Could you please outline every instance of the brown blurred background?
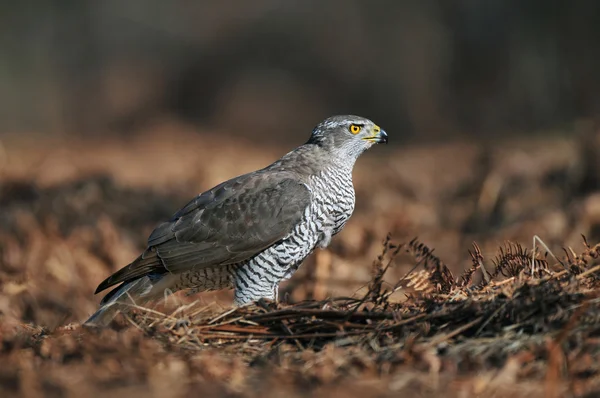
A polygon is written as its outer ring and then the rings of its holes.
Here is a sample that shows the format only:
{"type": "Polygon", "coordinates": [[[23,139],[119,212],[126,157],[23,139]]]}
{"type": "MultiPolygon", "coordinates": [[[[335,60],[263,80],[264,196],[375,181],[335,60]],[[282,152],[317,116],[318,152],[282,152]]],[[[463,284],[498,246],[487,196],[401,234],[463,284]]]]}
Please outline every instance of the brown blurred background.
{"type": "MultiPolygon", "coordinates": [[[[414,379],[433,390],[439,369],[471,369],[477,374],[475,395],[487,393],[481,386],[494,380],[513,388],[517,363],[528,362],[520,372],[527,382],[544,357],[582,379],[598,380],[587,357],[561,357],[553,347],[566,346],[593,357],[593,351],[550,334],[541,336],[545,348],[531,351],[538,360],[504,361],[479,349],[474,357],[492,357],[501,369],[488,373],[469,358],[454,365],[442,358],[453,332],[442,338],[438,353],[425,348],[426,368],[413,361],[419,349],[412,332],[397,329],[406,350],[393,348],[393,359],[368,341],[376,356],[364,363],[352,345],[341,344],[324,357],[305,356],[313,346],[285,359],[256,345],[251,367],[241,355],[221,358],[221,352],[180,350],[132,327],[125,331],[80,335],[77,325],[96,310],[101,297],[93,294],[99,282],[140,255],[152,230],[195,195],[231,177],[263,167],[306,140],[314,125],[331,114],[351,113],[371,118],[389,133],[390,145],[374,147],[357,162],[353,176],[357,197],[354,215],[327,250],[318,250],[280,290],[280,298],[289,302],[365,293],[388,232],[394,243],[408,243],[416,236],[449,266],[456,279],[473,264],[468,251],[474,241],[480,246],[487,271],[494,271],[494,259],[507,239],[531,251],[537,235],[557,257],[564,257],[563,247],[584,251],[581,233],[593,244],[600,242],[600,6],[599,0],[395,0],[61,0],[0,1],[0,396],[51,397],[190,396],[202,388],[203,396],[251,395],[258,385],[274,386],[267,396],[293,396],[282,391],[295,389],[311,397],[310,385],[341,381],[354,394],[325,392],[326,396],[370,396],[379,388],[419,395],[414,379]],[[406,363],[420,374],[397,367],[398,379],[389,379],[392,360],[406,363]]],[[[231,291],[185,296],[179,293],[154,309],[170,311],[180,303],[198,300],[199,306],[232,305],[231,291]]],[[[391,262],[384,287],[392,286],[420,261],[403,252],[391,262]]],[[[417,288],[405,285],[392,299],[402,300],[417,288]]],[[[550,391],[531,383],[529,398],[550,391]]],[[[506,322],[496,311],[484,322],[506,322]]],[[[529,336],[507,326],[507,335],[529,336]]],[[[562,267],[549,255],[551,269],[562,267]]],[[[537,244],[541,257],[547,249],[537,244]]]]}
{"type": "Polygon", "coordinates": [[[590,0],[570,2],[554,0],[509,1],[505,0],[369,1],[347,0],[317,1],[254,0],[250,1],[75,0],[56,2],[30,0],[25,2],[4,2],[0,7],[0,132],[31,132],[68,135],[127,134],[167,118],[262,140],[277,138],[297,143],[317,121],[331,114],[352,113],[371,117],[391,132],[393,143],[409,139],[438,139],[459,135],[465,137],[485,137],[551,130],[574,131],[573,122],[598,113],[600,84],[600,2],[590,0]]]}
{"type": "MultiPolygon", "coordinates": [[[[58,2],[4,2],[0,7],[0,317],[54,327],[86,318],[98,305],[93,291],[101,280],[136,257],[145,246],[147,234],[196,194],[234,176],[263,167],[306,140],[315,123],[332,114],[351,113],[371,118],[388,131],[392,145],[373,148],[356,165],[354,179],[357,195],[356,213],[328,250],[315,254],[281,291],[294,301],[355,292],[369,282],[372,260],[380,254],[384,237],[391,232],[394,242],[407,242],[417,235],[457,274],[472,264],[467,250],[477,240],[489,265],[505,239],[531,249],[536,234],[559,256],[563,246],[581,247],[581,233],[594,243],[600,239],[600,132],[593,122],[600,113],[600,1],[432,1],[241,1],[75,0],[58,2]]],[[[414,264],[414,258],[398,259],[390,278],[401,278],[414,264]]],[[[230,304],[230,292],[199,296],[209,301],[218,296],[230,304]]]]}

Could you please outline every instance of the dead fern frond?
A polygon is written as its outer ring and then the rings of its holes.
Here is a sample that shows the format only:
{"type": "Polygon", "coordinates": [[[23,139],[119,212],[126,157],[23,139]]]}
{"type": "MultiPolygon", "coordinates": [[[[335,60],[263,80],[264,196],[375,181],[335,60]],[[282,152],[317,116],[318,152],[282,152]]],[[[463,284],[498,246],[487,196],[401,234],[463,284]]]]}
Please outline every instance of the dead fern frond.
{"type": "MultiPolygon", "coordinates": [[[[522,272],[525,274],[530,274],[532,256],[529,251],[518,243],[510,242],[506,242],[505,245],[499,248],[499,253],[492,261],[496,269],[490,277],[494,278],[501,274],[506,277],[516,277],[522,272]]],[[[534,267],[541,274],[542,270],[548,270],[548,263],[545,257],[541,259],[539,254],[535,254],[537,256],[533,259],[534,263],[534,267]]]]}
{"type": "Polygon", "coordinates": [[[418,263],[422,263],[424,269],[429,271],[430,275],[429,279],[431,284],[435,287],[436,291],[442,293],[448,293],[457,285],[450,270],[437,256],[433,255],[433,251],[427,246],[416,238],[414,238],[408,245],[408,252],[416,259],[418,263]]]}
{"type": "Polygon", "coordinates": [[[390,295],[390,292],[383,288],[384,277],[387,271],[400,251],[404,247],[403,243],[399,245],[390,243],[391,239],[391,235],[389,233],[384,241],[382,253],[377,257],[372,266],[372,275],[369,283],[367,292],[361,301],[363,302],[368,301],[375,303],[377,305],[384,303],[390,295]],[[390,249],[393,249],[392,253],[388,255],[390,249]],[[384,266],[384,263],[386,257],[388,258],[384,266]]]}
{"type": "Polygon", "coordinates": [[[586,237],[582,235],[583,242],[585,249],[579,256],[572,248],[563,248],[566,254],[565,259],[569,266],[569,270],[574,274],[580,274],[584,272],[590,265],[590,263],[594,263],[600,256],[600,243],[593,246],[589,244],[586,237]]]}
{"type": "Polygon", "coordinates": [[[565,252],[565,259],[569,267],[569,271],[573,274],[578,275],[585,271],[587,265],[587,261],[576,253],[573,249],[569,247],[568,249],[563,247],[563,251],[565,252]]]}
{"type": "Polygon", "coordinates": [[[386,255],[389,249],[389,243],[391,238],[389,233],[384,240],[382,252],[373,262],[371,269],[371,279],[368,286],[369,290],[369,294],[374,296],[379,295],[381,290],[383,281],[383,277],[385,273],[383,262],[386,255]]]}
{"type": "Polygon", "coordinates": [[[411,288],[415,291],[421,293],[434,293],[436,288],[432,284],[430,278],[430,272],[426,270],[419,270],[412,273],[405,278],[408,280],[407,287],[411,288]]]}
{"type": "Polygon", "coordinates": [[[465,287],[471,284],[474,273],[481,269],[484,274],[484,281],[486,281],[489,276],[486,271],[483,265],[484,258],[480,248],[476,242],[472,242],[473,250],[474,251],[468,250],[470,256],[472,260],[472,266],[461,274],[461,282],[460,287],[465,287]]]}

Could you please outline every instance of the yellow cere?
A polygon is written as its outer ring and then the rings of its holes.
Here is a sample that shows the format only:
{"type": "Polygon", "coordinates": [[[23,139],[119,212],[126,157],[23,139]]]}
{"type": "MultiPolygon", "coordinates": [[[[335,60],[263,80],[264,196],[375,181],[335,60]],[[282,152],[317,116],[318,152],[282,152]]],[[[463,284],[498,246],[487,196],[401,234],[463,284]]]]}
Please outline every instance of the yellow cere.
{"type": "Polygon", "coordinates": [[[362,127],[358,125],[354,124],[353,123],[350,127],[350,132],[353,134],[357,134],[361,131],[362,127]]]}
{"type": "Polygon", "coordinates": [[[380,128],[379,126],[375,125],[374,125],[373,129],[374,133],[379,133],[381,129],[380,128]]]}

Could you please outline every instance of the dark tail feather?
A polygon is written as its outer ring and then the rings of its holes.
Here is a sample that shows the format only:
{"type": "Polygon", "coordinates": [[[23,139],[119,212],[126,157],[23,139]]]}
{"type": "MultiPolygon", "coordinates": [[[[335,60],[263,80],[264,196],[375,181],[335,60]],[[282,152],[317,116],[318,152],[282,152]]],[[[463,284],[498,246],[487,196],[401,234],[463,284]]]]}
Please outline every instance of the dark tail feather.
{"type": "Polygon", "coordinates": [[[95,292],[96,294],[112,286],[117,285],[120,283],[135,280],[146,275],[167,273],[167,271],[162,264],[154,249],[149,249],[131,263],[116,272],[100,283],[95,292]]]}
{"type": "Polygon", "coordinates": [[[150,276],[145,276],[138,279],[124,283],[119,287],[108,293],[102,300],[100,304],[100,308],[83,324],[86,326],[104,327],[110,324],[110,323],[120,311],[125,311],[130,305],[134,304],[141,305],[147,301],[150,297],[144,297],[149,293],[153,286],[150,276]]]}

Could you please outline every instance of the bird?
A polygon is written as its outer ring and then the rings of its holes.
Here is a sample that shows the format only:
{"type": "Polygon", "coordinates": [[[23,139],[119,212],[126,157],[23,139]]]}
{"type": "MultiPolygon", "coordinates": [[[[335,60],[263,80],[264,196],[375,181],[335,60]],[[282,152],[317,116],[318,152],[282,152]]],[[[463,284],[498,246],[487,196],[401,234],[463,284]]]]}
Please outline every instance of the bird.
{"type": "Polygon", "coordinates": [[[388,142],[388,134],[368,118],[350,115],[331,116],[316,125],[307,141],[265,168],[232,178],[197,196],[165,222],[156,227],[149,236],[146,249],[132,262],[108,277],[98,285],[95,295],[114,286],[102,299],[98,309],[83,325],[90,326],[107,326],[120,311],[124,311],[133,303],[138,305],[165,297],[167,293],[185,290],[190,294],[203,291],[234,289],[234,306],[243,306],[262,299],[277,300],[279,284],[292,276],[302,263],[316,248],[327,248],[333,237],[342,230],[354,211],[355,197],[352,174],[355,163],[359,156],[375,144],[388,142]]]}

